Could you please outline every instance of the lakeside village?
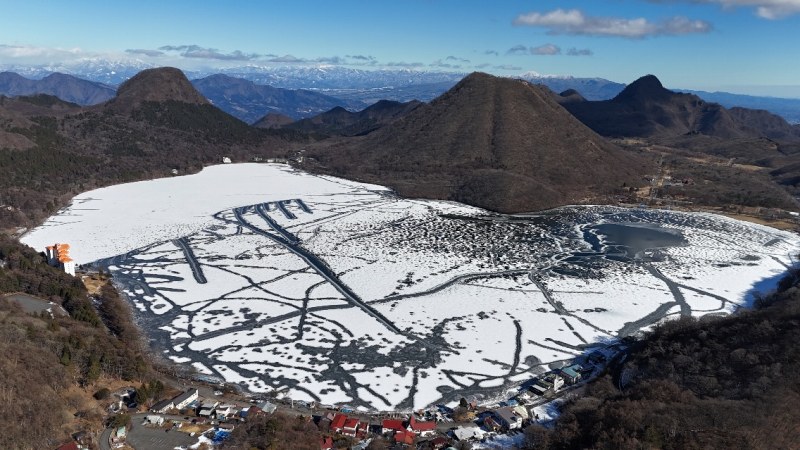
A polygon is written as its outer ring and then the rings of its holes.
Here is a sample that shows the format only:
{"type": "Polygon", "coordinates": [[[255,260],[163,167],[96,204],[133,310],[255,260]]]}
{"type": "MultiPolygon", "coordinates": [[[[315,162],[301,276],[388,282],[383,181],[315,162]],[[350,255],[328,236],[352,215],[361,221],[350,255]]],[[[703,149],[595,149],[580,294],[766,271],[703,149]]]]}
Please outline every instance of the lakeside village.
{"type": "MultiPolygon", "coordinates": [[[[127,443],[135,440],[135,434],[160,429],[173,430],[184,435],[184,441],[213,445],[223,442],[237,426],[251,418],[280,412],[313,421],[322,434],[320,450],[346,449],[365,450],[373,439],[384,439],[392,450],[469,448],[461,443],[469,443],[475,448],[501,448],[523,438],[523,428],[535,423],[546,425],[554,419],[558,406],[565,396],[605,371],[609,361],[627,347],[622,342],[596,348],[556,369],[537,375],[512,391],[506,400],[483,404],[474,399],[463,398],[455,408],[439,405],[407,414],[392,412],[370,413],[358,411],[346,405],[327,405],[284,398],[249,398],[238,394],[237,389],[224,383],[214,384],[200,376],[201,389],[210,384],[209,395],[202,397],[198,388],[190,388],[171,398],[159,401],[148,408],[137,403],[136,389],[132,387],[119,390],[111,395],[108,411],[113,414],[126,413],[132,417],[131,421],[116,426],[101,436],[100,448],[128,448],[127,443]]],[[[50,264],[74,275],[74,263],[69,256],[69,244],[56,244],[47,248],[46,253],[50,264]]],[[[81,450],[89,448],[91,438],[81,433],[72,440],[55,450],[81,450]]]]}
{"type": "MultiPolygon", "coordinates": [[[[368,413],[358,411],[346,405],[327,405],[288,399],[245,397],[224,384],[212,386],[207,396],[201,396],[198,388],[191,388],[172,398],[159,401],[146,410],[136,402],[136,390],[131,387],[112,393],[109,411],[113,413],[127,412],[133,418],[128,424],[116,426],[107,434],[109,448],[122,448],[133,442],[135,433],[146,433],[161,429],[183,434],[188,442],[204,442],[210,445],[222,443],[235,428],[254,417],[279,413],[296,416],[314,423],[321,432],[320,450],[344,449],[365,450],[374,439],[383,439],[392,450],[470,448],[461,443],[469,443],[474,448],[500,448],[523,441],[523,428],[534,423],[546,425],[552,421],[563,398],[605,370],[610,359],[624,348],[624,344],[616,344],[595,350],[574,360],[568,365],[536,376],[513,391],[507,400],[481,405],[476,400],[463,398],[455,408],[439,405],[407,414],[394,412],[368,413]]],[[[72,442],[56,450],[79,450],[83,448],[78,442],[72,442]]]]}

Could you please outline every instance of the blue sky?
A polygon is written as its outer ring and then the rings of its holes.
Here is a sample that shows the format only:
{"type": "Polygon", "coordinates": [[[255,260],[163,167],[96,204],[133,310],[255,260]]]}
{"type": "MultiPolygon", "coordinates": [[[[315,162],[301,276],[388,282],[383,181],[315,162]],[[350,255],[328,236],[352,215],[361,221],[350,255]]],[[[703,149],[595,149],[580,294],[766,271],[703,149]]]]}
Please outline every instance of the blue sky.
{"type": "Polygon", "coordinates": [[[502,75],[514,75],[528,71],[549,74],[604,78],[627,83],[644,74],[654,73],[669,87],[688,88],[800,97],[800,0],[590,0],[558,1],[416,0],[398,1],[368,0],[308,1],[107,1],[0,1],[0,65],[68,63],[87,58],[138,59],[151,64],[175,66],[186,69],[246,65],[329,64],[368,68],[400,68],[468,72],[479,70],[502,75]]]}

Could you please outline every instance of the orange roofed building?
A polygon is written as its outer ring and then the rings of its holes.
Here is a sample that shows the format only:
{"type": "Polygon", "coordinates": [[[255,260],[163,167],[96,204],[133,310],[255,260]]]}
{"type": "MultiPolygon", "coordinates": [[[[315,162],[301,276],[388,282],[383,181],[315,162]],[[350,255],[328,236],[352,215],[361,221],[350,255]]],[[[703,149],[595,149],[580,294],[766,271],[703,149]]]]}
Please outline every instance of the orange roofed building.
{"type": "Polygon", "coordinates": [[[67,273],[75,277],[75,262],[69,255],[69,250],[70,248],[69,244],[59,244],[58,243],[46,247],[46,255],[48,259],[48,263],[53,266],[62,268],[67,273]]]}

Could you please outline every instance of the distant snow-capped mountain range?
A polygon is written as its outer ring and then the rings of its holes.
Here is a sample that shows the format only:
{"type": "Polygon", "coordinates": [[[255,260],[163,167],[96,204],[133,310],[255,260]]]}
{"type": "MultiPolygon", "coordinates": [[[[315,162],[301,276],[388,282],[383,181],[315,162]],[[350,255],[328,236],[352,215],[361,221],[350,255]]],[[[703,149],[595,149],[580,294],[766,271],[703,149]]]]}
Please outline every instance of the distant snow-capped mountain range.
{"type": "MultiPolygon", "coordinates": [[[[429,101],[446,91],[468,74],[463,72],[448,72],[424,71],[404,68],[394,69],[362,69],[328,65],[308,66],[279,66],[245,65],[236,67],[199,70],[183,70],[189,79],[198,80],[217,74],[247,80],[255,84],[294,90],[301,89],[314,91],[343,100],[341,105],[353,110],[359,105],[367,106],[383,99],[404,102],[414,100],[429,101]]],[[[67,63],[33,66],[0,64],[0,71],[14,72],[29,79],[41,79],[54,73],[62,73],[115,87],[142,70],[155,67],[151,64],[137,59],[115,60],[96,58],[67,63]]],[[[556,93],[575,88],[586,100],[604,100],[612,98],[624,89],[625,84],[599,78],[580,78],[567,75],[545,75],[530,70],[512,77],[547,86],[556,93]]],[[[765,109],[782,116],[791,123],[800,123],[800,99],[789,99],[693,91],[707,101],[717,102],[726,107],[738,106],[759,109],[765,109]]]]}
{"type": "MultiPolygon", "coordinates": [[[[217,74],[222,74],[251,81],[257,84],[288,89],[341,90],[381,90],[407,88],[411,86],[434,85],[446,85],[451,86],[465,77],[469,73],[463,72],[448,72],[424,71],[409,69],[384,69],[370,70],[326,65],[312,66],[280,66],[247,65],[237,67],[201,70],[183,70],[190,79],[198,79],[217,74]]],[[[142,70],[155,67],[151,64],[138,60],[117,61],[100,59],[85,59],[76,62],[37,66],[5,65],[0,64],[0,71],[14,72],[27,78],[40,79],[52,73],[63,73],[87,80],[115,86],[123,82],[142,70]]],[[[514,77],[531,81],[547,81],[543,84],[560,82],[572,85],[588,79],[594,84],[612,84],[618,86],[620,91],[624,85],[599,78],[576,78],[571,76],[551,75],[543,75],[529,70],[514,77]]],[[[594,97],[591,92],[581,92],[589,100],[594,97]]]]}

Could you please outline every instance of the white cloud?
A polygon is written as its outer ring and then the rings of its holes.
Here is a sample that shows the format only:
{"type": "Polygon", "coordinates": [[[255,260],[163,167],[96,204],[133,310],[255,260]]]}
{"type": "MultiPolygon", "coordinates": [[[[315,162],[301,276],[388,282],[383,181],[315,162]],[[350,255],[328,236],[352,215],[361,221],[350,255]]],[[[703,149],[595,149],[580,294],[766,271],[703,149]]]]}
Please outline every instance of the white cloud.
{"type": "Polygon", "coordinates": [[[535,55],[557,55],[561,53],[561,48],[556,45],[550,43],[535,47],[530,48],[531,53],[535,55]]]}
{"type": "Polygon", "coordinates": [[[602,17],[588,16],[580,10],[576,9],[569,10],[557,9],[546,13],[534,12],[519,15],[512,23],[516,26],[530,26],[548,29],[548,34],[559,34],[609,36],[638,39],[654,36],[679,35],[698,33],[706,33],[712,30],[712,25],[706,21],[689,19],[685,17],[676,16],[656,22],[643,18],[632,18],[602,17]]]}
{"type": "Polygon", "coordinates": [[[245,53],[239,50],[228,53],[224,53],[214,48],[208,48],[193,44],[191,45],[166,45],[158,48],[161,51],[173,51],[180,52],[180,56],[188,58],[211,59],[225,61],[248,61],[256,59],[262,56],[254,53],[245,53]]]}
{"type": "Polygon", "coordinates": [[[288,54],[287,55],[275,57],[268,60],[269,62],[284,63],[295,64],[308,62],[304,59],[300,58],[288,54]]]}
{"type": "Polygon", "coordinates": [[[163,56],[164,52],[158,50],[142,49],[126,49],[125,52],[131,54],[148,56],[149,57],[156,57],[163,56]]]}
{"type": "Polygon", "coordinates": [[[385,64],[385,66],[390,67],[414,68],[422,67],[426,65],[424,63],[418,62],[417,62],[416,62],[394,61],[396,62],[389,62],[385,64]]]}
{"type": "Polygon", "coordinates": [[[97,54],[84,51],[78,48],[69,49],[41,47],[26,45],[12,45],[0,44],[0,58],[14,59],[18,60],[39,59],[49,59],[57,62],[79,58],[92,57],[97,56],[97,54]]]}
{"type": "MultiPolygon", "coordinates": [[[[756,14],[761,18],[773,20],[800,13],[800,0],[672,0],[673,2],[680,1],[695,3],[717,4],[725,8],[748,7],[755,8],[756,14]]],[[[663,2],[666,0],[650,0],[657,2],[663,2]]]]}

